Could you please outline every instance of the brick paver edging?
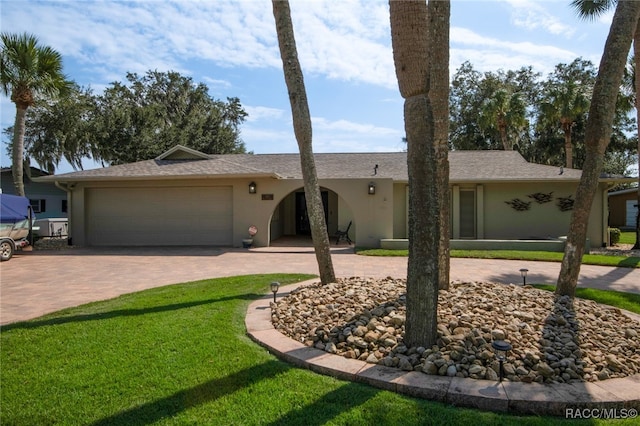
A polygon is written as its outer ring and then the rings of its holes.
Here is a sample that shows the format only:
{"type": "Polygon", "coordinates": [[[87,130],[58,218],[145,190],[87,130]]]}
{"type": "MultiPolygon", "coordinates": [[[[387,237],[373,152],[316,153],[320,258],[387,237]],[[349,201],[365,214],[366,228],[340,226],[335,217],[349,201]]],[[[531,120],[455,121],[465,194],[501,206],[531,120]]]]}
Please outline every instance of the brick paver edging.
{"type": "MultiPolygon", "coordinates": [[[[294,365],[340,379],[365,383],[375,387],[412,396],[458,406],[468,407],[491,411],[541,415],[575,416],[579,410],[598,409],[597,415],[632,417],[640,408],[640,375],[595,382],[583,382],[567,384],[547,384],[512,382],[499,382],[455,377],[435,376],[413,371],[409,372],[346,358],[306,346],[287,337],[272,326],[270,304],[274,296],[270,294],[249,304],[245,321],[248,335],[279,358],[294,365]]],[[[308,282],[281,287],[278,297],[286,296],[293,289],[308,282]]],[[[589,415],[595,414],[590,410],[589,415]]]]}

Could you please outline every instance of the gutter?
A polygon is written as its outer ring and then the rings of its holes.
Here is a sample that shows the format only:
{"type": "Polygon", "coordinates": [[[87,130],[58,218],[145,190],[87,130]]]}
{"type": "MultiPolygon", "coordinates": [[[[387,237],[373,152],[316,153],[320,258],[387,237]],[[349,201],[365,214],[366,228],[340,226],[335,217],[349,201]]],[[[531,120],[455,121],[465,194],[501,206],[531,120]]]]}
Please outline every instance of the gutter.
{"type": "Polygon", "coordinates": [[[131,181],[136,181],[147,180],[151,181],[162,180],[184,180],[205,179],[210,180],[233,179],[244,179],[271,178],[279,180],[288,178],[277,173],[243,173],[241,174],[211,175],[210,174],[160,175],[128,175],[111,176],[107,175],[89,176],[75,176],[55,175],[37,178],[33,181],[42,182],[49,182],[53,181],[59,189],[68,190],[58,185],[63,185],[63,182],[68,184],[73,191],[73,186],[78,182],[131,181]]]}

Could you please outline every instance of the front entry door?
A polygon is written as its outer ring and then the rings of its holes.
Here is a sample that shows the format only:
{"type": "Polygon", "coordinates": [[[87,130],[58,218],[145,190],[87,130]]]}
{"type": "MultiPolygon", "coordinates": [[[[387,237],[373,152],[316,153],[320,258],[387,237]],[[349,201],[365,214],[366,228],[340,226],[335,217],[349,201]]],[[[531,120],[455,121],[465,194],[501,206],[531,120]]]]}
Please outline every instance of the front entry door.
{"type": "MultiPolygon", "coordinates": [[[[305,192],[296,192],[296,235],[311,235],[310,224],[306,204],[305,192]]],[[[321,195],[324,209],[325,225],[328,223],[328,191],[321,191],[321,195]]]]}

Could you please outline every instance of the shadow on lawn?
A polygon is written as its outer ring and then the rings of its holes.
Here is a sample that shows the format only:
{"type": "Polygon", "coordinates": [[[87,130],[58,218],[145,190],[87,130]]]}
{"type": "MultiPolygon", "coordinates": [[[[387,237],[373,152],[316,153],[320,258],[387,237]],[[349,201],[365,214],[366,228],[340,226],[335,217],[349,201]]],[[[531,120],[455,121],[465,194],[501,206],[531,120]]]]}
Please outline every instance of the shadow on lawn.
{"type": "MultiPolygon", "coordinates": [[[[372,388],[368,388],[356,383],[349,382],[349,383],[323,395],[322,397],[312,403],[294,411],[289,412],[280,418],[268,424],[273,426],[282,425],[296,425],[298,424],[307,426],[324,425],[328,423],[333,419],[343,413],[363,404],[376,395],[379,391],[372,388]]],[[[384,413],[378,412],[374,414],[378,417],[384,417],[384,413]]]]}
{"type": "Polygon", "coordinates": [[[618,265],[619,267],[636,268],[640,265],[640,257],[627,257],[619,262],[618,265]]]}
{"type": "Polygon", "coordinates": [[[166,397],[134,407],[96,421],[91,425],[136,424],[151,424],[163,419],[172,417],[190,408],[202,405],[235,392],[254,383],[283,374],[292,367],[277,361],[270,361],[248,368],[221,378],[212,380],[188,389],[180,391],[166,397]]]}
{"type": "MultiPolygon", "coordinates": [[[[166,397],[125,410],[92,423],[93,426],[98,426],[118,424],[150,424],[173,417],[191,408],[206,404],[250,386],[263,380],[274,378],[294,368],[282,362],[276,361],[269,361],[218,379],[212,380],[188,389],[180,391],[166,397]]],[[[361,385],[350,383],[332,392],[326,394],[316,402],[299,410],[288,413],[271,424],[295,424],[318,425],[325,423],[350,407],[361,404],[375,395],[377,391],[372,389],[371,392],[354,392],[352,387],[361,385]]]]}
{"type": "MultiPolygon", "coordinates": [[[[210,304],[232,300],[244,300],[253,301],[265,296],[262,294],[244,294],[240,295],[188,302],[172,304],[138,309],[121,309],[103,312],[58,317],[12,323],[0,326],[0,332],[4,332],[15,329],[31,329],[46,326],[88,321],[103,320],[120,317],[136,316],[171,311],[175,311],[203,305],[210,304]]],[[[53,315],[60,315],[59,312],[53,315]]]]}

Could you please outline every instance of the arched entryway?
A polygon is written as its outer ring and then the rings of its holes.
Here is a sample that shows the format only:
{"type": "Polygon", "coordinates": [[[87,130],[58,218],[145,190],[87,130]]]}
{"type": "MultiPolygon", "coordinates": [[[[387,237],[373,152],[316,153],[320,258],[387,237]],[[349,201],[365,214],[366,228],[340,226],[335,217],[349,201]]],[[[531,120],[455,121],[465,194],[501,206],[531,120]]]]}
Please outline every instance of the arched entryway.
{"type": "MultiPolygon", "coordinates": [[[[307,213],[304,188],[300,187],[286,195],[278,204],[272,213],[270,221],[270,238],[269,245],[284,245],[301,246],[312,245],[310,226],[307,213]]],[[[340,195],[329,188],[320,187],[325,213],[325,219],[329,236],[333,245],[335,236],[338,229],[345,230],[351,220],[353,222],[349,234],[352,240],[355,240],[355,223],[351,209],[340,195]]]]}

